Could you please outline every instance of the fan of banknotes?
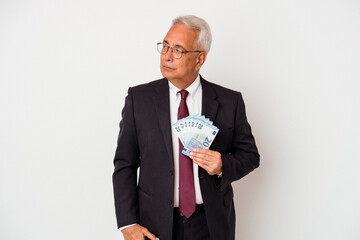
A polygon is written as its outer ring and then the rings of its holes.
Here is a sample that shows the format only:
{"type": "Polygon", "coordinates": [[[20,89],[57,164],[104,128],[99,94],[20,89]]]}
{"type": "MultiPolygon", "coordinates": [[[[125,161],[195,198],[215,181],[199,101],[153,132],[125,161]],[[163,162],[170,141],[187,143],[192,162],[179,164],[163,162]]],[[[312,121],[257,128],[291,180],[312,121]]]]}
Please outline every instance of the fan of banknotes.
{"type": "Polygon", "coordinates": [[[217,134],[219,130],[217,127],[213,125],[213,122],[201,115],[192,115],[187,117],[186,117],[179,120],[172,125],[173,128],[184,147],[182,153],[187,156],[190,156],[190,152],[192,152],[194,148],[200,148],[209,149],[209,148],[217,134]]]}

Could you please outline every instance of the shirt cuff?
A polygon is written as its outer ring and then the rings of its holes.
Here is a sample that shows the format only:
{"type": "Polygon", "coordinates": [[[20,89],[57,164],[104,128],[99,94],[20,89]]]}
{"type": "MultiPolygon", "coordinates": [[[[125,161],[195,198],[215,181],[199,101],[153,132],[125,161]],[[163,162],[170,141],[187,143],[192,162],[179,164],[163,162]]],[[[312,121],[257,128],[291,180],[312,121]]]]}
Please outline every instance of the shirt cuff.
{"type": "Polygon", "coordinates": [[[132,226],[136,225],[136,223],[128,225],[127,225],[119,228],[120,231],[124,230],[124,229],[129,227],[132,226]]]}

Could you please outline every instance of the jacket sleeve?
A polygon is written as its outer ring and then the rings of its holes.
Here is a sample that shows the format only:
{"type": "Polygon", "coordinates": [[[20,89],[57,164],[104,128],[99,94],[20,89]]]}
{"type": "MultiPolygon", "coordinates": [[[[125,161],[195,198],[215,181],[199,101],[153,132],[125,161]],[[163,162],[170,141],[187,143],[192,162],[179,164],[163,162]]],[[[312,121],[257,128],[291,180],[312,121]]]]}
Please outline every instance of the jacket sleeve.
{"type": "Polygon", "coordinates": [[[120,131],[118,137],[117,146],[114,159],[113,188],[114,192],[114,198],[117,222],[118,228],[127,225],[137,223],[139,219],[137,189],[137,170],[139,166],[139,161],[140,157],[136,129],[136,124],[134,116],[134,110],[132,90],[130,87],[125,101],[125,105],[122,111],[122,118],[120,122],[120,131]]]}
{"type": "Polygon", "coordinates": [[[222,155],[223,167],[222,166],[221,189],[222,191],[228,187],[232,182],[237,180],[243,177],[259,166],[260,158],[255,142],[255,140],[251,132],[251,128],[247,120],[244,102],[242,97],[239,92],[235,116],[234,132],[233,137],[231,151],[230,153],[222,155]]]}

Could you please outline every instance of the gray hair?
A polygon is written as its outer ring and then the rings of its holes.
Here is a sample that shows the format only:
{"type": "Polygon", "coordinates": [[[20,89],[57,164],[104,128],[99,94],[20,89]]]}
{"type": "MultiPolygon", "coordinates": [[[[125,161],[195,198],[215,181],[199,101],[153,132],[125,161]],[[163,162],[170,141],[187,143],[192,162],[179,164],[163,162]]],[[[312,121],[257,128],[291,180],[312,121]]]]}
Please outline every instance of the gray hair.
{"type": "Polygon", "coordinates": [[[199,31],[199,36],[197,41],[198,47],[202,48],[201,50],[205,51],[207,54],[210,50],[212,40],[212,36],[211,32],[210,27],[207,22],[203,19],[195,16],[193,15],[186,15],[184,16],[180,16],[174,19],[172,23],[172,27],[176,24],[182,24],[186,26],[187,28],[197,30],[199,31]]]}

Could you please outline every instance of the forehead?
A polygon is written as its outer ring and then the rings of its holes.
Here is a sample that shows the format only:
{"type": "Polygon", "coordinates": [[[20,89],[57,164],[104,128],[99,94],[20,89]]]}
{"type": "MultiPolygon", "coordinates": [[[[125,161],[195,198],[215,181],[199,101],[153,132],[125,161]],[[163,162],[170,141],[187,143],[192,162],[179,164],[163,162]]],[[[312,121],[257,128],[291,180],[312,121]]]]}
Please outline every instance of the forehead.
{"type": "Polygon", "coordinates": [[[190,48],[195,47],[197,38],[198,38],[199,31],[192,29],[187,28],[185,25],[181,24],[175,24],[175,25],[171,27],[164,39],[164,41],[168,42],[171,46],[181,46],[185,48],[190,48]]]}

